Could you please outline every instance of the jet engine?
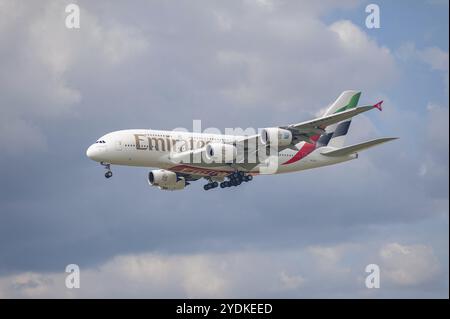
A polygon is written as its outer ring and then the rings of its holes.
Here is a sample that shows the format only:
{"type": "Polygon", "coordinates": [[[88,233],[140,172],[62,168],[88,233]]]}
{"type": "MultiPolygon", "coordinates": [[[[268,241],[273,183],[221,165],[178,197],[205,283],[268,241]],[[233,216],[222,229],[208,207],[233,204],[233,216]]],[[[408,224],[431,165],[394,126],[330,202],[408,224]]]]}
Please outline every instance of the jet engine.
{"type": "Polygon", "coordinates": [[[207,160],[212,161],[216,163],[232,163],[236,159],[237,155],[237,151],[236,147],[230,144],[216,143],[211,143],[206,146],[205,155],[207,160]]]}
{"type": "Polygon", "coordinates": [[[260,140],[263,145],[268,145],[287,146],[292,143],[293,137],[291,131],[279,128],[266,128],[261,131],[260,140]]]}
{"type": "Polygon", "coordinates": [[[187,184],[184,177],[180,177],[174,172],[162,169],[154,170],[150,171],[148,177],[148,181],[149,185],[158,187],[163,190],[179,190],[184,189],[187,184]]]}

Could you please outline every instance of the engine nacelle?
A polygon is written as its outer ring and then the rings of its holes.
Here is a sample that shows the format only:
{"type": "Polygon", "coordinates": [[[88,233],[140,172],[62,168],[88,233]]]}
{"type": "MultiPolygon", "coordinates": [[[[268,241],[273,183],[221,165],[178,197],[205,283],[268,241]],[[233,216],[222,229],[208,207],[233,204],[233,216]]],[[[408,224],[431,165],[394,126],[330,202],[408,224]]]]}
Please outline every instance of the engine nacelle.
{"type": "Polygon", "coordinates": [[[148,177],[148,181],[149,185],[153,186],[157,186],[161,189],[166,190],[180,190],[185,188],[186,184],[184,177],[180,177],[174,172],[162,169],[154,170],[150,171],[148,177]]]}
{"type": "Polygon", "coordinates": [[[293,139],[291,131],[283,129],[277,128],[266,128],[261,131],[260,140],[263,145],[268,145],[287,146],[291,143],[293,139]]]}
{"type": "Polygon", "coordinates": [[[237,155],[237,150],[235,146],[230,144],[216,143],[211,143],[206,146],[205,155],[206,159],[210,161],[214,161],[216,163],[232,163],[236,159],[237,155]]]}

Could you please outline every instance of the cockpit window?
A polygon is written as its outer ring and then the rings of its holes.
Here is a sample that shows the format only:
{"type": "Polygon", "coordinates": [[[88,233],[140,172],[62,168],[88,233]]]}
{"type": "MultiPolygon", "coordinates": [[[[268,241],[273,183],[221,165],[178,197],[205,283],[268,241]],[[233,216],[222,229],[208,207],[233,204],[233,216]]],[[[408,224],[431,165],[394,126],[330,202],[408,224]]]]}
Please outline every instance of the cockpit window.
{"type": "Polygon", "coordinates": [[[107,143],[103,140],[98,140],[100,141],[96,141],[95,143],[107,143]]]}

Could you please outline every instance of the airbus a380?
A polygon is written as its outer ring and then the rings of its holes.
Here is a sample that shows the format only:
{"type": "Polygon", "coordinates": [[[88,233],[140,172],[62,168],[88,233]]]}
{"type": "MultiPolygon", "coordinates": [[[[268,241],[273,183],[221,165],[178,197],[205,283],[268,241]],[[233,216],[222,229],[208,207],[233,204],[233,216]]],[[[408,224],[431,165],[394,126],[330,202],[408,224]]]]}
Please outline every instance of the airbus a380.
{"type": "Polygon", "coordinates": [[[340,163],[358,158],[358,152],[397,138],[380,138],[344,147],[345,138],[349,130],[351,119],[357,115],[375,108],[382,110],[382,101],[373,105],[357,106],[361,93],[356,91],[344,91],[321,117],[300,123],[263,129],[252,135],[229,135],[138,129],[122,130],[109,133],[101,137],[87,149],[87,157],[101,163],[106,169],[105,178],[112,177],[111,165],[139,166],[157,168],[148,173],[148,183],[163,190],[182,190],[193,181],[205,179],[204,189],[209,190],[218,187],[225,188],[251,181],[255,175],[288,173],[340,163]]]}

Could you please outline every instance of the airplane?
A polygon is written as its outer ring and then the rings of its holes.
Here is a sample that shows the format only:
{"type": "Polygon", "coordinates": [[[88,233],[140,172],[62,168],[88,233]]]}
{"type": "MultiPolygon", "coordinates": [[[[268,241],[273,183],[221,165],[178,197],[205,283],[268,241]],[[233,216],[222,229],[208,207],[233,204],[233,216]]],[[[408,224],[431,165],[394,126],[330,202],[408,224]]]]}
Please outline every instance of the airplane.
{"type": "Polygon", "coordinates": [[[86,154],[89,158],[100,163],[106,169],[105,178],[112,178],[111,165],[135,166],[157,168],[150,171],[147,178],[149,185],[157,187],[162,190],[181,190],[195,181],[205,178],[204,190],[234,187],[250,181],[257,175],[295,172],[344,162],[358,158],[360,151],[397,139],[396,137],[378,138],[354,145],[344,146],[345,138],[348,132],[352,118],[357,115],[373,109],[382,110],[383,100],[373,105],[357,106],[361,92],[349,90],[343,92],[326,110],[321,117],[300,123],[261,129],[258,133],[250,135],[229,135],[143,129],[134,129],[115,131],[101,137],[87,149],[86,154]]]}

